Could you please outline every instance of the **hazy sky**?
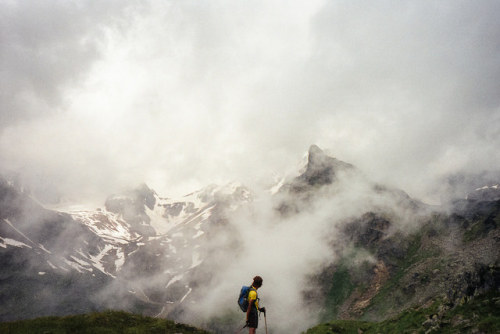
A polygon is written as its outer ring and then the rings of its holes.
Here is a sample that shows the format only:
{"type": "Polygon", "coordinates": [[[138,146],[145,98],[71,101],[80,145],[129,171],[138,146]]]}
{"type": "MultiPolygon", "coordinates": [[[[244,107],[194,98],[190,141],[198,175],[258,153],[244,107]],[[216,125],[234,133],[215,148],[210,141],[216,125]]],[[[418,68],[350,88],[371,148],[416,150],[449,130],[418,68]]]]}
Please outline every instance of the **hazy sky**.
{"type": "Polygon", "coordinates": [[[270,182],[274,174],[292,171],[311,144],[316,144],[339,159],[350,162],[372,178],[397,186],[420,198],[429,197],[437,177],[459,171],[499,169],[500,161],[500,1],[251,1],[120,1],[7,1],[0,1],[0,167],[2,171],[13,171],[49,192],[53,184],[57,192],[73,199],[111,194],[121,187],[145,181],[164,196],[179,196],[209,184],[238,180],[250,185],[270,182]]]}

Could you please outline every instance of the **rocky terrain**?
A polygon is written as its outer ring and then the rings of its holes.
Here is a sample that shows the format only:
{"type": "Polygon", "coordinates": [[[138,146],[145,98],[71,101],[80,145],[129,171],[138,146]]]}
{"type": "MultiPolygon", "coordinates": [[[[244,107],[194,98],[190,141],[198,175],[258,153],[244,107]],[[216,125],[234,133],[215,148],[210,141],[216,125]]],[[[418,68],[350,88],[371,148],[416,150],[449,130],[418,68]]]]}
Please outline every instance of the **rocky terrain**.
{"type": "Polygon", "coordinates": [[[214,234],[220,235],[230,230],[218,231],[225,222],[220,212],[229,210],[249,200],[250,193],[243,187],[233,184],[223,187],[210,186],[203,190],[186,196],[179,201],[159,197],[154,191],[143,185],[123,195],[113,195],[108,198],[104,208],[90,211],[77,211],[59,212],[46,209],[25,192],[4,179],[0,183],[0,261],[2,265],[0,303],[0,320],[13,320],[48,315],[63,315],[110,308],[125,309],[151,315],[166,314],[179,303],[187,301],[193,291],[192,284],[196,284],[194,272],[203,272],[205,266],[215,266],[206,259],[216,250],[209,248],[207,240],[214,234]]]}
{"type": "MultiPolygon", "coordinates": [[[[213,185],[178,199],[164,198],[144,184],[125,193],[109,196],[102,208],[87,210],[49,210],[35,200],[26,189],[5,178],[0,179],[0,321],[8,321],[50,315],[64,315],[111,309],[117,309],[158,317],[167,317],[201,326],[214,332],[223,333],[239,327],[241,319],[232,296],[224,290],[212,304],[217,307],[217,314],[200,315],[194,306],[207,300],[207,286],[218,288],[222,276],[232,275],[228,268],[252,249],[245,246],[245,227],[267,210],[265,225],[260,225],[264,231],[258,246],[281,245],[280,232],[302,226],[303,232],[291,237],[308,240],[309,244],[280,256],[293,272],[302,268],[294,302],[302,305],[304,317],[285,322],[290,311],[277,292],[267,291],[267,306],[275,312],[274,333],[302,331],[311,325],[335,320],[380,321],[397,317],[407,310],[436,307],[418,324],[423,328],[436,330],[451,322],[447,315],[455,309],[474,301],[476,297],[498,292],[500,285],[499,255],[500,245],[500,192],[498,184],[488,184],[472,189],[463,199],[456,199],[445,207],[430,206],[412,198],[403,191],[372,182],[354,166],[329,156],[316,146],[309,148],[307,163],[301,172],[284,180],[262,199],[241,184],[232,183],[222,187],[213,185]],[[321,251],[316,250],[315,244],[322,245],[321,251]]],[[[499,304],[486,299],[495,309],[499,304]]],[[[281,275],[277,268],[273,276],[281,275]]]]}

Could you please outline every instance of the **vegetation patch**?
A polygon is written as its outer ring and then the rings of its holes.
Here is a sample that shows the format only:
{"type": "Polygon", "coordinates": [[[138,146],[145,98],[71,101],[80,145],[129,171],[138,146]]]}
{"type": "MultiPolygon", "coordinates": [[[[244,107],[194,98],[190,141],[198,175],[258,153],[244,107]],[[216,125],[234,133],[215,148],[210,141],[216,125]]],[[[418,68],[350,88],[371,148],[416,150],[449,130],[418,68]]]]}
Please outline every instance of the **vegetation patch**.
{"type": "MultiPolygon", "coordinates": [[[[241,312],[238,307],[238,311],[231,311],[224,313],[220,316],[216,316],[212,317],[202,324],[202,327],[207,329],[216,334],[234,333],[235,328],[240,328],[245,325],[245,314],[241,312]]],[[[243,331],[240,333],[244,333],[243,331]]],[[[248,330],[245,331],[248,332],[248,330]]]]}
{"type": "Polygon", "coordinates": [[[357,334],[361,333],[365,334],[386,333],[458,333],[500,333],[500,292],[496,291],[473,298],[467,303],[448,310],[441,301],[437,300],[427,307],[413,308],[404,311],[394,318],[379,322],[372,322],[349,320],[337,320],[319,325],[308,330],[305,334],[357,334]]]}
{"type": "Polygon", "coordinates": [[[392,295],[397,291],[400,291],[399,283],[409,267],[426,256],[431,254],[419,254],[419,250],[421,246],[421,242],[422,234],[420,233],[414,236],[411,240],[407,251],[407,255],[402,259],[397,259],[398,269],[384,285],[376,296],[375,295],[366,311],[373,311],[377,314],[385,314],[390,308],[394,306],[394,299],[392,295]]]}
{"type": "Polygon", "coordinates": [[[46,317],[29,320],[25,320],[12,322],[0,323],[0,333],[11,334],[140,334],[144,333],[153,334],[157,333],[166,334],[191,333],[208,334],[209,332],[190,326],[176,323],[170,320],[148,317],[117,311],[107,311],[107,312],[68,316],[62,317],[46,317]]]}
{"type": "Polygon", "coordinates": [[[336,318],[338,315],[340,307],[345,300],[350,296],[354,289],[354,285],[351,279],[349,271],[347,266],[343,263],[341,263],[336,270],[332,278],[333,283],[326,297],[325,306],[325,310],[321,317],[324,321],[336,318]]]}
{"type": "Polygon", "coordinates": [[[465,231],[463,239],[465,242],[469,242],[485,237],[489,232],[497,227],[498,223],[499,217],[489,216],[484,218],[480,219],[472,223],[470,227],[465,231]]]}

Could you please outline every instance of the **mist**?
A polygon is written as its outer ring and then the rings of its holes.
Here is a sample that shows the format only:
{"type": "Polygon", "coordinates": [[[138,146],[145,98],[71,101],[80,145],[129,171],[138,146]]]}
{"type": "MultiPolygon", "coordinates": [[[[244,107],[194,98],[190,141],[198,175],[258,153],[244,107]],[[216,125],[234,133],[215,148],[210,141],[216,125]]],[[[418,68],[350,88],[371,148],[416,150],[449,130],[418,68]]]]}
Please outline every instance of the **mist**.
{"type": "MultiPolygon", "coordinates": [[[[134,310],[211,329],[215,326],[221,332],[232,331],[243,324],[244,315],[236,305],[236,297],[242,285],[249,284],[255,275],[262,275],[265,284],[259,291],[260,305],[266,307],[269,330],[275,334],[300,332],[321,322],[324,310],[321,300],[308,300],[305,294],[312,289],[318,289],[311,278],[353,251],[357,253],[351,264],[353,268],[366,264],[375,266],[374,256],[367,250],[358,251],[343,231],[348,224],[368,212],[382,213],[391,220],[391,227],[386,233],[410,233],[419,227],[419,212],[403,201],[407,197],[398,190],[382,189],[352,166],[323,155],[319,148],[311,147],[307,167],[300,176],[286,180],[282,188],[273,194],[257,189],[238,203],[238,192],[214,192],[204,205],[215,210],[195,211],[179,228],[164,235],[156,235],[143,228],[144,235],[140,238],[118,239],[119,244],[125,242],[124,248],[115,248],[110,254],[104,250],[112,246],[67,215],[43,209],[23,194],[28,203],[20,208],[21,216],[15,215],[15,225],[27,232],[33,240],[42,240],[50,257],[49,265],[67,269],[58,275],[72,277],[71,262],[64,259],[69,254],[76,262],[77,271],[99,276],[85,292],[95,308],[134,310]],[[95,272],[84,263],[90,259],[102,258],[108,257],[95,272]],[[46,232],[54,225],[60,225],[55,234],[46,232]],[[102,271],[109,266],[113,276],[104,275],[102,271]],[[332,179],[332,183],[313,183],[317,176],[323,182],[332,179]],[[198,230],[189,225],[191,221],[202,226],[198,230]],[[117,261],[124,265],[118,272],[117,261]],[[163,308],[158,315],[159,304],[163,308]],[[209,216],[207,220],[199,216],[209,216]]],[[[114,213],[122,212],[123,226],[131,229],[132,221],[144,214],[145,206],[154,207],[154,192],[145,186],[116,198],[114,213]]],[[[57,286],[46,296],[55,311],[60,304],[57,286]]],[[[74,287],[68,294],[72,306],[78,309],[78,291],[74,287]]],[[[4,208],[3,213],[18,207],[16,196],[12,196],[15,200],[4,208]]],[[[105,230],[95,216],[92,223],[105,230]]],[[[210,197],[210,191],[199,195],[210,197]]],[[[6,187],[11,193],[16,193],[12,188],[6,187]]]]}
{"type": "MultiPolygon", "coordinates": [[[[277,332],[291,332],[316,324],[321,309],[300,309],[307,277],[337,260],[336,251],[350,249],[338,231],[347,220],[376,208],[390,208],[395,217],[394,231],[409,233],[419,220],[398,207],[389,195],[376,194],[367,179],[403,190],[428,203],[443,203],[443,193],[463,196],[466,188],[448,190],[449,185],[477,185],[462,175],[488,175],[480,181],[498,180],[500,133],[500,26],[498,1],[377,1],[207,1],[141,1],[71,2],[54,0],[41,3],[3,1],[0,5],[0,92],[0,174],[14,174],[41,202],[53,204],[85,204],[100,208],[109,194],[120,193],[143,182],[163,196],[175,198],[209,185],[237,180],[257,193],[251,205],[226,213],[230,228],[202,246],[212,250],[237,238],[239,249],[216,253],[210,260],[217,269],[183,317],[197,324],[236,308],[236,293],[257,274],[265,279],[260,295],[268,310],[269,324],[277,332]],[[325,188],[312,202],[298,202],[300,213],[283,218],[275,212],[281,198],[271,198],[267,191],[283,177],[296,175],[303,155],[311,144],[317,144],[332,156],[356,166],[366,178],[346,176],[334,187],[325,188]]],[[[127,277],[139,286],[163,285],[165,277],[127,277]]],[[[193,254],[177,254],[189,259],[193,254]]]]}
{"type": "MultiPolygon", "coordinates": [[[[316,288],[311,278],[338,261],[340,257],[347,255],[354,250],[350,240],[346,239],[343,231],[346,225],[368,212],[383,212],[393,221],[387,237],[394,233],[410,234],[420,226],[419,210],[412,210],[401,202],[399,197],[391,192],[380,192],[359,171],[345,172],[339,171],[333,185],[312,188],[301,194],[283,191],[273,195],[266,193],[255,193],[252,201],[235,210],[227,209],[223,215],[226,223],[202,244],[199,249],[208,250],[204,264],[209,271],[193,272],[191,279],[201,283],[194,292],[193,303],[187,302],[182,305],[183,312],[179,319],[186,322],[206,326],[210,320],[217,319],[219,332],[229,318],[233,321],[223,333],[244,325],[244,315],[236,306],[236,298],[242,285],[249,285],[255,275],[261,275],[265,282],[259,290],[260,306],[266,307],[268,326],[272,333],[299,333],[321,322],[324,309],[321,302],[308,300],[305,293],[316,288]],[[278,208],[285,202],[297,208],[291,214],[283,214],[278,208]]],[[[374,256],[367,251],[361,252],[357,254],[350,265],[354,268],[366,264],[375,265],[374,256]]],[[[264,328],[264,318],[261,316],[259,328],[264,328]]]]}
{"type": "Polygon", "coordinates": [[[308,2],[260,1],[245,2],[219,1],[204,3],[189,1],[108,1],[104,3],[49,1],[37,5],[20,1],[6,1],[1,4],[1,39],[0,156],[2,173],[15,173],[28,185],[45,201],[102,202],[107,195],[143,182],[169,197],[185,194],[211,183],[223,184],[235,179],[251,186],[272,184],[276,175],[291,172],[306,148],[315,143],[339,159],[352,163],[373,178],[406,190],[413,196],[438,203],[438,182],[451,173],[499,170],[500,119],[498,85],[500,75],[498,1],[391,2],[345,1],[312,1],[308,2]]]}

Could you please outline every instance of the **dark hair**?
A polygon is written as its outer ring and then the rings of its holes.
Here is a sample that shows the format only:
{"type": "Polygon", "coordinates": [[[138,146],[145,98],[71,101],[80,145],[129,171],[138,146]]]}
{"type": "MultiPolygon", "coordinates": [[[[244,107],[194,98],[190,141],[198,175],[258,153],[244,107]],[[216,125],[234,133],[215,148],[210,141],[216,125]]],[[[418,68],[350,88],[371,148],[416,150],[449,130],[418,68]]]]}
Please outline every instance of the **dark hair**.
{"type": "Polygon", "coordinates": [[[262,285],[263,280],[262,277],[258,276],[255,276],[253,279],[253,281],[252,286],[257,287],[261,287],[262,285]]]}

